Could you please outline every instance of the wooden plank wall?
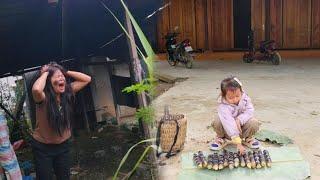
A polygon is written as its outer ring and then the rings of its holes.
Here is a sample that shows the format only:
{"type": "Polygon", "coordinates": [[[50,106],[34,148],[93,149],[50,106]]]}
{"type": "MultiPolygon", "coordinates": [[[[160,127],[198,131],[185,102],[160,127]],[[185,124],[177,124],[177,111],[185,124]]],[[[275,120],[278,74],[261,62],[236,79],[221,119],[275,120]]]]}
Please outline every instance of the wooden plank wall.
{"type": "MultiPolygon", "coordinates": [[[[195,18],[195,1],[193,0],[180,0],[184,2],[179,4],[181,4],[180,8],[182,16],[180,25],[181,29],[181,33],[180,40],[189,39],[191,43],[195,48],[196,46],[196,30],[195,23],[196,25],[195,18]]],[[[172,18],[174,18],[173,16],[172,18]]]]}
{"type": "Polygon", "coordinates": [[[207,5],[207,1],[205,0],[195,0],[195,14],[196,34],[196,42],[195,47],[197,48],[206,49],[207,47],[207,28],[206,24],[207,14],[207,8],[206,10],[207,5]]]}
{"type": "Polygon", "coordinates": [[[312,47],[315,48],[320,48],[320,0],[312,0],[312,19],[312,37],[311,35],[312,47]]]}
{"type": "Polygon", "coordinates": [[[283,0],[283,6],[287,8],[283,8],[283,48],[309,48],[311,44],[310,43],[311,16],[311,0],[283,0]]]}
{"type": "Polygon", "coordinates": [[[282,29],[283,24],[282,19],[282,0],[270,0],[270,25],[269,29],[270,29],[269,35],[270,39],[275,40],[277,49],[278,48],[281,48],[283,40],[281,39],[283,38],[282,33],[283,32],[282,29]]]}
{"type": "Polygon", "coordinates": [[[233,0],[208,0],[208,5],[207,3],[208,11],[209,12],[211,12],[209,17],[208,15],[208,27],[210,26],[210,28],[208,28],[208,36],[209,41],[208,48],[211,50],[230,49],[234,47],[234,43],[233,22],[233,0]]]}
{"type": "Polygon", "coordinates": [[[256,47],[259,47],[259,42],[265,40],[265,0],[252,0],[251,3],[251,29],[254,30],[255,44],[256,47]]]}
{"type": "MultiPolygon", "coordinates": [[[[158,42],[160,50],[164,50],[164,42],[162,38],[168,31],[173,30],[175,26],[179,26],[179,30],[183,33],[178,37],[179,41],[186,38],[190,39],[193,47],[208,50],[224,50],[234,48],[233,11],[233,0],[162,0],[166,3],[171,1],[171,6],[163,11],[162,15],[159,19],[161,22],[158,27],[158,42]]],[[[259,41],[269,38],[275,40],[278,48],[286,49],[307,48],[320,48],[320,0],[251,0],[251,28],[255,30],[256,46],[259,41]]]]}

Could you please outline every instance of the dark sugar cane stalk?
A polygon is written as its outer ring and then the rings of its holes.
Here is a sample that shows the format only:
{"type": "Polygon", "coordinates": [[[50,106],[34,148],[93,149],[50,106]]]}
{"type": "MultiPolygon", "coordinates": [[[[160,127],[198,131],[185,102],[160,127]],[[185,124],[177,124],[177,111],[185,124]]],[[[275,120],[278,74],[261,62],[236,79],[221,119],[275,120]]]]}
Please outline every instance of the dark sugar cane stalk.
{"type": "Polygon", "coordinates": [[[234,159],[233,152],[229,152],[228,161],[229,165],[229,169],[233,169],[234,167],[234,159]]]}
{"type": "Polygon", "coordinates": [[[267,167],[271,167],[272,162],[269,152],[267,150],[263,150],[263,153],[266,160],[266,163],[267,167]]]}
{"type": "Polygon", "coordinates": [[[225,169],[224,168],[224,157],[222,153],[221,155],[220,153],[219,157],[218,161],[219,159],[218,166],[219,170],[225,169]]]}
{"type": "Polygon", "coordinates": [[[261,165],[258,154],[256,153],[258,152],[253,152],[253,156],[256,164],[256,168],[259,169],[261,168],[261,165]]]}
{"type": "Polygon", "coordinates": [[[251,163],[251,166],[254,170],[256,168],[256,164],[252,153],[250,150],[248,153],[249,159],[251,163]]]}
{"type": "Polygon", "coordinates": [[[223,152],[224,160],[224,167],[228,167],[228,153],[225,149],[223,152]]]}
{"type": "Polygon", "coordinates": [[[205,168],[207,167],[207,162],[205,157],[202,151],[199,151],[198,154],[200,159],[202,163],[202,167],[205,168]]]}
{"type": "Polygon", "coordinates": [[[240,161],[239,156],[240,152],[236,152],[235,154],[234,152],[234,167],[237,167],[235,168],[239,167],[240,163],[240,161]]]}
{"type": "Polygon", "coordinates": [[[246,162],[245,161],[244,154],[242,155],[240,155],[239,159],[240,157],[240,163],[241,167],[246,167],[246,162]]]}
{"type": "Polygon", "coordinates": [[[193,159],[194,163],[198,168],[202,168],[202,162],[198,154],[196,153],[193,154],[193,159]]]}
{"type": "Polygon", "coordinates": [[[214,153],[213,156],[213,170],[217,171],[218,169],[219,171],[219,165],[218,164],[219,162],[218,157],[218,153],[214,153]]]}
{"type": "Polygon", "coordinates": [[[259,149],[258,154],[261,164],[262,167],[266,167],[266,161],[264,155],[263,156],[261,149],[260,151],[259,149]]]}
{"type": "Polygon", "coordinates": [[[207,169],[210,169],[208,170],[212,169],[213,165],[213,155],[211,154],[209,155],[208,156],[208,162],[207,169]]]}
{"type": "Polygon", "coordinates": [[[249,157],[247,153],[245,153],[244,156],[244,158],[247,168],[251,169],[252,167],[251,168],[251,163],[249,159],[249,157]]]}

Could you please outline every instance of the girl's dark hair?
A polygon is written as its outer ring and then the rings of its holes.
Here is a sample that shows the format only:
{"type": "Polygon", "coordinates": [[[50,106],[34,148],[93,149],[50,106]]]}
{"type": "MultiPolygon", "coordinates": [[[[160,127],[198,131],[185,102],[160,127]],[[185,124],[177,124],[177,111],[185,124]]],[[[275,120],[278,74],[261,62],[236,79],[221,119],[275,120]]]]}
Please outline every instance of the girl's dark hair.
{"type": "Polygon", "coordinates": [[[221,96],[224,97],[226,96],[227,91],[231,90],[232,91],[237,90],[235,89],[240,89],[241,93],[242,91],[242,87],[241,83],[236,77],[232,76],[232,77],[227,78],[223,80],[222,81],[220,86],[221,92],[221,96]]]}
{"type": "Polygon", "coordinates": [[[61,136],[65,130],[71,128],[73,120],[74,114],[74,108],[73,110],[74,102],[74,95],[72,91],[70,83],[66,80],[65,87],[65,92],[60,95],[60,104],[61,108],[60,109],[56,98],[56,94],[53,88],[51,83],[51,79],[54,73],[58,70],[59,70],[65,75],[66,72],[64,68],[56,63],[54,62],[50,62],[48,70],[49,74],[48,74],[44,91],[45,92],[47,108],[47,115],[50,127],[58,134],[61,136]]]}

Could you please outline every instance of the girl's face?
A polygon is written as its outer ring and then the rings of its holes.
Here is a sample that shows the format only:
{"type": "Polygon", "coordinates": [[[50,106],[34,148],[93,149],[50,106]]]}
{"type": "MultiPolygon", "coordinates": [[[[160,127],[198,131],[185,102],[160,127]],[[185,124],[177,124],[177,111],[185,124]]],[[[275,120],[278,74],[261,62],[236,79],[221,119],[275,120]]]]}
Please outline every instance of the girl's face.
{"type": "Polygon", "coordinates": [[[56,94],[60,94],[65,92],[65,88],[66,82],[65,77],[61,71],[60,70],[56,70],[53,74],[51,78],[51,82],[53,89],[54,90],[56,94]]]}
{"type": "Polygon", "coordinates": [[[226,93],[226,97],[225,97],[227,102],[230,104],[238,105],[242,96],[242,93],[240,89],[239,88],[235,90],[228,90],[226,93]]]}

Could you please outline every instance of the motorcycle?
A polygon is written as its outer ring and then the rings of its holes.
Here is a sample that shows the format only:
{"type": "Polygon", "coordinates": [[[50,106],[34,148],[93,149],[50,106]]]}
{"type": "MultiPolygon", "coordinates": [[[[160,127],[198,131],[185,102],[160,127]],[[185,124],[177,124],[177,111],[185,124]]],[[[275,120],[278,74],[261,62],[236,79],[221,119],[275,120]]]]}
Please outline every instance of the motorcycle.
{"type": "Polygon", "coordinates": [[[165,36],[166,44],[165,43],[168,57],[167,59],[168,63],[172,66],[176,66],[179,62],[183,64],[185,64],[186,68],[192,69],[194,58],[192,53],[194,52],[189,39],[185,39],[185,40],[179,43],[177,43],[177,36],[180,34],[176,32],[172,32],[174,33],[169,33],[165,36]]]}
{"type": "Polygon", "coordinates": [[[250,63],[254,61],[254,60],[265,61],[270,61],[275,65],[279,65],[281,61],[281,57],[279,53],[276,50],[275,44],[276,44],[274,40],[270,40],[262,41],[260,42],[260,46],[258,50],[255,49],[254,44],[255,41],[254,36],[254,31],[250,31],[249,35],[248,36],[248,52],[245,52],[244,56],[243,54],[243,61],[246,63],[250,63]]]}

